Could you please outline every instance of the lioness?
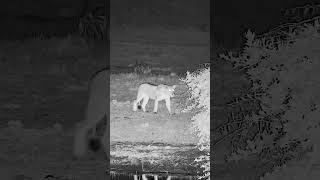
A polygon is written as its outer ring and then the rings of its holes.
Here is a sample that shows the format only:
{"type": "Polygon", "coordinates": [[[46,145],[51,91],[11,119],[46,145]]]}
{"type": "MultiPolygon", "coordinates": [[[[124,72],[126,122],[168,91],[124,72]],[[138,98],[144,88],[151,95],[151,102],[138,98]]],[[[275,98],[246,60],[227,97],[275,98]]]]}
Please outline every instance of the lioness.
{"type": "Polygon", "coordinates": [[[158,85],[158,86],[146,83],[144,83],[139,86],[136,100],[134,100],[133,105],[133,111],[136,111],[139,103],[140,106],[140,101],[143,100],[143,102],[141,106],[143,111],[146,112],[146,104],[148,103],[149,99],[151,99],[155,100],[153,112],[156,113],[157,113],[158,107],[158,102],[164,100],[165,100],[166,105],[167,109],[169,112],[169,114],[171,114],[171,110],[170,103],[171,105],[170,98],[174,96],[174,94],[173,94],[176,87],[176,85],[170,86],[162,84],[158,85]]]}

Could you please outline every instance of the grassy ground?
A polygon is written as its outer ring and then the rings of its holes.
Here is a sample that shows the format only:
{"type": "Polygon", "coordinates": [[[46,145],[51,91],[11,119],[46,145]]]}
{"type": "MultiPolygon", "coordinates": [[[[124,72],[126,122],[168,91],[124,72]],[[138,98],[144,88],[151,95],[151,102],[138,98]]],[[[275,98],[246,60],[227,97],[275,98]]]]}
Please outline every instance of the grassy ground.
{"type": "MultiPolygon", "coordinates": [[[[181,113],[177,102],[183,97],[180,95],[185,90],[183,85],[178,85],[177,90],[178,95],[173,102],[173,109],[176,114],[170,117],[167,113],[164,105],[160,102],[158,114],[137,112],[132,112],[132,101],[135,97],[138,83],[147,81],[155,83],[166,82],[169,84],[179,84],[177,77],[163,76],[152,77],[148,76],[138,76],[134,74],[113,74],[111,84],[111,108],[110,112],[111,134],[111,166],[113,169],[132,172],[137,171],[142,171],[186,173],[196,173],[195,167],[191,165],[194,159],[199,153],[194,146],[197,141],[196,137],[190,131],[188,126],[191,117],[191,113],[181,113]]],[[[9,127],[1,128],[1,162],[3,162],[0,171],[8,173],[7,177],[17,177],[21,175],[35,179],[40,179],[48,175],[60,176],[66,178],[84,179],[93,178],[102,179],[104,170],[106,166],[105,161],[100,161],[105,158],[102,152],[95,154],[90,151],[86,158],[81,160],[76,160],[72,158],[71,152],[73,135],[72,130],[67,130],[60,124],[56,124],[54,127],[42,129],[34,129],[24,128],[22,123],[13,121],[8,124],[9,127]]],[[[148,109],[152,108],[148,105],[148,109]]]]}
{"type": "Polygon", "coordinates": [[[133,171],[135,167],[127,167],[136,159],[143,162],[139,162],[140,167],[144,162],[144,171],[168,171],[172,173],[196,173],[195,167],[191,165],[195,157],[191,154],[197,154],[199,153],[195,146],[197,142],[197,137],[193,134],[190,126],[191,122],[192,113],[181,113],[184,106],[186,95],[186,86],[180,82],[176,76],[160,75],[156,76],[144,75],[140,75],[133,74],[117,74],[111,75],[111,80],[110,84],[111,92],[110,127],[111,155],[111,167],[133,171]],[[141,82],[148,82],[156,84],[166,84],[171,85],[176,84],[177,86],[175,91],[176,95],[172,100],[172,110],[175,114],[169,115],[164,103],[160,101],[157,115],[152,113],[153,103],[151,99],[147,105],[147,113],[140,111],[132,112],[132,101],[136,98],[137,88],[141,82]]]}
{"type": "Polygon", "coordinates": [[[23,41],[0,41],[0,56],[1,62],[0,83],[2,84],[0,90],[1,105],[0,109],[1,129],[1,133],[0,148],[1,146],[0,174],[3,175],[2,179],[24,179],[22,178],[41,179],[46,175],[63,176],[70,176],[87,179],[97,175],[96,170],[104,171],[105,166],[103,161],[87,161],[88,164],[80,161],[76,161],[71,159],[72,128],[76,122],[83,119],[83,110],[86,104],[88,80],[93,73],[103,67],[105,63],[105,57],[103,53],[97,54],[93,53],[92,49],[96,49],[78,37],[62,38],[55,38],[44,40],[31,39],[23,41]],[[89,171],[84,171],[86,165],[89,171]],[[84,175],[78,174],[82,171],[84,175]]]}
{"type": "MultiPolygon", "coordinates": [[[[177,113],[172,116],[168,116],[164,104],[159,104],[159,114],[137,112],[133,114],[131,102],[136,96],[137,85],[144,81],[159,83],[175,84],[179,82],[177,77],[168,76],[172,71],[179,75],[184,74],[186,70],[192,70],[196,64],[209,61],[209,11],[208,0],[201,2],[193,0],[187,3],[183,0],[165,1],[141,1],[134,3],[126,0],[121,1],[113,1],[111,5],[111,52],[110,57],[111,71],[118,75],[112,75],[111,92],[111,125],[112,144],[111,149],[113,155],[112,164],[119,170],[128,165],[135,170],[157,171],[194,172],[194,165],[189,163],[198,155],[194,147],[196,139],[188,130],[188,123],[192,114],[180,113],[179,94],[173,101],[173,108],[177,113]],[[132,65],[139,61],[152,66],[155,76],[138,77],[133,75],[124,74],[132,71],[132,65]],[[150,8],[146,11],[142,11],[141,6],[149,2],[150,8]],[[127,152],[130,158],[122,159],[127,152]],[[140,161],[141,157],[148,157],[140,161]]],[[[41,179],[47,175],[68,179],[105,179],[104,174],[106,167],[104,152],[95,153],[89,152],[86,158],[78,160],[72,159],[71,152],[74,124],[83,119],[87,96],[87,85],[92,74],[106,66],[105,42],[87,42],[77,37],[70,38],[32,39],[21,41],[0,41],[0,52],[0,98],[2,103],[0,107],[0,138],[0,173],[4,179],[41,179]]],[[[34,28],[42,25],[60,27],[53,23],[39,25],[35,21],[33,26],[29,25],[26,32],[32,32],[33,28],[40,32],[45,29],[34,28]]],[[[18,30],[15,34],[22,33],[16,27],[17,23],[9,22],[8,27],[18,30]]],[[[184,91],[185,87],[179,85],[178,92],[184,91]]],[[[147,108],[152,108],[152,100],[147,108]]],[[[69,28],[70,22],[66,22],[69,28]]]]}
{"type": "MultiPolygon", "coordinates": [[[[184,172],[194,172],[195,168],[189,165],[192,161],[193,156],[185,157],[181,156],[177,156],[178,152],[172,153],[168,150],[163,151],[162,161],[158,161],[158,154],[163,148],[178,145],[196,144],[196,139],[188,129],[190,124],[191,114],[185,113],[180,113],[181,109],[180,103],[183,98],[179,97],[186,89],[179,81],[177,76],[169,76],[170,72],[175,72],[179,75],[183,75],[188,70],[194,69],[195,65],[201,63],[208,62],[209,56],[209,34],[205,32],[193,31],[180,29],[178,30],[170,30],[158,28],[137,28],[117,29],[111,29],[111,65],[115,66],[128,65],[132,65],[137,61],[146,63],[154,68],[154,72],[158,71],[162,75],[154,76],[150,75],[142,76],[137,76],[133,74],[120,74],[111,76],[111,123],[111,143],[114,144],[120,142],[125,144],[118,145],[118,149],[123,149],[121,152],[111,148],[111,152],[117,154],[117,159],[122,157],[122,161],[114,161],[114,167],[118,167],[118,169],[123,169],[123,166],[119,167],[119,163],[123,165],[127,163],[132,164],[133,159],[143,159],[147,164],[154,161],[154,165],[144,166],[148,171],[157,170],[166,170],[184,172]],[[163,102],[159,106],[159,113],[155,115],[152,113],[132,112],[132,102],[136,97],[137,89],[138,85],[143,82],[148,82],[156,84],[164,83],[169,85],[178,84],[177,92],[178,96],[173,99],[173,110],[177,112],[174,116],[169,116],[163,102]],[[160,143],[151,147],[152,151],[148,148],[146,144],[144,146],[146,151],[141,151],[141,145],[132,146],[127,142],[151,143],[160,143]],[[160,150],[155,152],[154,148],[160,150]],[[183,170],[182,166],[187,169],[183,170]]],[[[182,151],[196,153],[195,148],[190,150],[188,146],[178,148],[182,151]]],[[[153,107],[153,100],[148,104],[147,109],[151,111],[153,107]]],[[[128,171],[133,168],[126,167],[128,171]]],[[[180,152],[180,154],[190,154],[180,152]]],[[[141,167],[142,162],[138,165],[141,167]]]]}
{"type": "Polygon", "coordinates": [[[105,170],[106,166],[105,162],[97,159],[87,159],[86,161],[76,160],[72,159],[70,142],[72,142],[72,135],[70,132],[66,132],[58,127],[41,129],[28,129],[13,125],[13,126],[1,129],[1,162],[0,172],[2,176],[2,179],[23,179],[22,176],[26,179],[42,179],[49,175],[56,177],[71,179],[103,179],[103,171],[105,170]]]}
{"type": "MultiPolygon", "coordinates": [[[[104,53],[105,47],[103,43],[86,42],[76,37],[72,37],[68,39],[54,38],[46,40],[4,41],[0,42],[0,69],[0,82],[3,86],[0,90],[2,104],[0,108],[1,128],[0,151],[0,171],[4,179],[28,177],[34,179],[40,179],[47,175],[78,179],[103,179],[106,163],[103,152],[95,154],[90,151],[85,159],[78,160],[72,159],[71,153],[73,130],[74,124],[83,119],[86,102],[88,81],[94,72],[104,67],[106,58],[104,53]],[[11,128],[7,128],[9,123],[11,128]]],[[[208,62],[209,46],[205,46],[209,41],[208,35],[202,33],[196,34],[200,40],[195,42],[197,38],[189,36],[187,30],[175,31],[163,31],[131,29],[125,32],[116,32],[113,37],[111,55],[112,71],[116,70],[116,74],[112,75],[111,92],[111,113],[112,132],[114,140],[111,150],[120,154],[116,157],[115,165],[128,163],[133,167],[148,170],[156,170],[163,171],[170,169],[180,173],[187,172],[194,172],[194,166],[189,164],[198,153],[194,151],[195,137],[188,131],[188,122],[192,114],[180,113],[179,95],[173,99],[173,108],[177,115],[168,116],[165,106],[160,102],[158,114],[137,112],[133,114],[131,101],[136,97],[137,85],[144,81],[169,84],[179,84],[177,76],[169,76],[170,72],[184,72],[190,67],[201,62],[208,62]],[[123,71],[133,71],[128,66],[135,63],[135,60],[142,60],[152,66],[157,75],[136,76],[132,74],[124,74],[123,71]],[[129,150],[136,150],[129,155],[135,155],[132,159],[119,161],[119,157],[129,150]],[[135,160],[147,154],[151,157],[138,162],[135,160]],[[157,42],[156,33],[165,34],[157,42]],[[153,160],[158,160],[158,164],[152,164],[153,160]],[[185,39],[180,35],[185,32],[185,39]],[[160,158],[159,154],[162,154],[164,158],[160,158]]],[[[177,89],[178,93],[184,92],[185,88],[180,84],[177,89]]],[[[154,107],[151,100],[147,108],[154,107]]]]}
{"type": "MultiPolygon", "coordinates": [[[[83,110],[86,104],[88,79],[95,71],[102,68],[105,61],[100,49],[104,47],[100,45],[88,47],[76,39],[67,40],[53,39],[45,42],[34,40],[23,42],[2,42],[1,47],[1,72],[0,80],[4,88],[0,88],[2,103],[0,110],[1,122],[1,138],[0,143],[1,155],[0,168],[1,174],[18,179],[23,175],[35,179],[40,179],[47,175],[51,175],[79,179],[104,179],[105,164],[103,152],[95,154],[90,152],[85,159],[78,160],[72,159],[71,153],[72,133],[74,124],[83,118],[83,110]],[[19,129],[19,123],[13,121],[22,121],[23,127],[19,129]],[[7,124],[12,121],[9,129],[7,124]]],[[[112,142],[111,151],[112,168],[119,170],[165,171],[169,169],[182,173],[195,171],[194,166],[190,163],[197,154],[193,146],[196,141],[187,129],[191,114],[185,113],[180,113],[182,100],[181,95],[186,88],[179,83],[177,76],[168,76],[169,72],[185,72],[188,68],[197,63],[206,62],[207,51],[205,34],[199,33],[199,38],[192,37],[183,39],[179,38],[183,31],[166,31],[168,36],[177,41],[168,42],[169,38],[157,44],[155,32],[151,33],[146,30],[144,34],[137,30],[128,32],[127,37],[120,36],[123,32],[114,37],[111,55],[111,64],[121,66],[118,70],[111,68],[118,73],[111,75],[111,138],[112,142]],[[146,81],[155,83],[178,84],[177,97],[173,98],[173,108],[177,114],[169,116],[163,102],[159,106],[159,113],[155,115],[151,113],[132,112],[132,101],[135,97],[138,84],[146,81]],[[127,66],[141,59],[146,62],[150,62],[155,71],[161,70],[162,75],[138,75],[120,72],[124,70],[133,71],[127,66]],[[176,64],[178,68],[174,68],[171,64],[176,64]]],[[[228,101],[244,92],[248,85],[242,74],[233,70],[231,66],[222,61],[216,61],[213,72],[214,123],[226,120],[226,113],[218,108],[228,101]]],[[[265,169],[259,169],[257,161],[244,161],[237,164],[223,162],[224,155],[229,149],[224,143],[215,149],[213,169],[215,179],[254,179],[265,169]]],[[[150,111],[154,104],[150,101],[147,107],[150,111]]]]}
{"type": "Polygon", "coordinates": [[[89,61],[94,57],[84,41],[76,37],[71,37],[64,39],[53,38],[46,40],[27,40],[23,42],[15,41],[3,41],[0,43],[1,49],[0,55],[1,63],[0,82],[3,86],[0,90],[2,104],[0,110],[1,126],[5,125],[10,120],[16,120],[20,121],[27,127],[42,128],[47,127],[56,123],[60,123],[65,126],[70,127],[84,115],[78,112],[85,103],[87,85],[90,75],[105,65],[105,56],[95,57],[93,61],[89,61]]]}

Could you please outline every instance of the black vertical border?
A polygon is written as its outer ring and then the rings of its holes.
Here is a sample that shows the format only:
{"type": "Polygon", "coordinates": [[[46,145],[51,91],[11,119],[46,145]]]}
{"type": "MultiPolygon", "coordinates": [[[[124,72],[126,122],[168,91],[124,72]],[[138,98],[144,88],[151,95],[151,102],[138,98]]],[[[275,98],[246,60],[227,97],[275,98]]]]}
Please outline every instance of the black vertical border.
{"type": "Polygon", "coordinates": [[[214,98],[213,90],[212,86],[214,86],[213,75],[212,70],[213,72],[214,50],[214,29],[213,24],[214,26],[214,1],[216,0],[211,0],[209,1],[210,5],[210,179],[213,179],[214,172],[213,171],[214,157],[213,146],[212,138],[213,140],[211,133],[212,135],[213,126],[212,128],[213,114],[213,108],[211,108],[213,105],[213,96],[214,98]]]}
{"type": "MultiPolygon", "coordinates": [[[[110,1],[112,0],[105,0],[105,33],[106,53],[106,60],[107,76],[107,80],[106,85],[107,85],[106,89],[108,93],[106,98],[107,102],[110,102],[110,1]]],[[[107,180],[111,179],[110,175],[110,103],[106,103],[108,104],[108,107],[105,108],[107,109],[106,111],[107,115],[106,120],[107,118],[106,127],[106,133],[109,133],[108,136],[109,137],[107,140],[107,146],[105,150],[106,156],[106,170],[107,180]]]]}

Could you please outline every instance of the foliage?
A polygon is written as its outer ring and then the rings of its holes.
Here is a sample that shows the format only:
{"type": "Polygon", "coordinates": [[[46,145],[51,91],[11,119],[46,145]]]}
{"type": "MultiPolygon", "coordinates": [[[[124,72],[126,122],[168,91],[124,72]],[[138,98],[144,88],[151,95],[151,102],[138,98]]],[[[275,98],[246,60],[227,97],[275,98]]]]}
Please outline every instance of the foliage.
{"type": "Polygon", "coordinates": [[[190,98],[188,99],[194,102],[185,109],[188,110],[194,109],[198,112],[193,116],[192,121],[192,125],[196,132],[199,139],[198,148],[205,153],[194,161],[199,163],[204,170],[204,176],[200,176],[200,178],[210,178],[210,67],[208,66],[193,73],[187,72],[185,79],[180,79],[186,83],[191,94],[190,98]]]}
{"type": "Polygon", "coordinates": [[[320,4],[308,4],[300,7],[296,7],[282,10],[282,14],[285,20],[289,22],[296,21],[296,22],[300,22],[304,20],[313,18],[320,15],[320,4]]]}
{"type": "Polygon", "coordinates": [[[150,65],[144,62],[140,62],[136,61],[136,64],[134,66],[134,72],[137,74],[149,74],[151,73],[151,69],[150,65]]]}
{"type": "Polygon", "coordinates": [[[319,73],[320,63],[319,59],[320,55],[320,34],[319,21],[317,20],[312,24],[303,24],[296,27],[291,31],[285,33],[286,39],[277,39],[272,36],[266,36],[257,38],[254,33],[249,31],[246,35],[247,41],[245,46],[241,55],[237,56],[230,54],[222,56],[234,63],[234,67],[246,70],[246,74],[251,83],[250,91],[247,96],[258,101],[260,106],[259,111],[245,117],[242,130],[237,133],[244,138],[245,147],[238,146],[237,151],[233,152],[228,159],[236,161],[247,157],[251,155],[258,155],[261,159],[275,167],[280,166],[297,157],[300,153],[311,151],[313,161],[309,163],[319,162],[319,140],[316,139],[320,136],[319,128],[320,122],[318,118],[320,114],[320,110],[318,107],[320,103],[320,90],[319,73]],[[250,125],[259,122],[263,122],[268,124],[267,128],[256,133],[253,137],[249,138],[248,134],[250,125]]]}
{"type": "Polygon", "coordinates": [[[104,8],[102,7],[98,7],[93,11],[91,11],[81,18],[80,19],[78,28],[79,30],[80,35],[85,36],[83,37],[98,38],[102,39],[105,38],[106,28],[106,16],[103,11],[102,13],[100,12],[104,10],[104,8]]]}

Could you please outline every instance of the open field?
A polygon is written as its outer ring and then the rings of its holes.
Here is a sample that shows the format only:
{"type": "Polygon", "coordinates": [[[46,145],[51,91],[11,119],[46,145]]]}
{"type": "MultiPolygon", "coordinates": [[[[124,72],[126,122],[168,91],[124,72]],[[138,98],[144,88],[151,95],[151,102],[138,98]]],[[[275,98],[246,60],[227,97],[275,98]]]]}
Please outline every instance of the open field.
{"type": "MultiPolygon", "coordinates": [[[[150,76],[131,74],[119,74],[117,75],[111,75],[110,90],[111,90],[110,99],[112,101],[110,105],[110,119],[111,163],[111,168],[116,167],[123,169],[125,164],[129,164],[136,159],[143,161],[145,171],[168,171],[172,173],[196,173],[196,168],[190,165],[198,152],[195,146],[198,140],[191,128],[191,121],[192,113],[185,113],[181,112],[185,106],[186,91],[186,87],[183,83],[179,82],[178,78],[165,75],[154,76],[150,76]],[[140,111],[132,112],[132,103],[136,96],[138,85],[143,82],[148,82],[158,84],[164,83],[170,85],[177,84],[175,92],[176,96],[172,99],[172,111],[176,114],[169,115],[164,103],[160,101],[157,115],[152,112],[153,104],[153,100],[149,100],[146,113],[140,111]],[[116,147],[112,146],[117,143],[116,147]]],[[[132,168],[128,167],[134,172],[132,168]]]]}
{"type": "MultiPolygon", "coordinates": [[[[23,43],[17,42],[6,42],[2,43],[0,82],[7,88],[1,88],[1,96],[3,103],[1,107],[1,139],[0,143],[2,164],[0,170],[12,177],[23,175],[37,179],[50,175],[81,179],[95,178],[102,179],[106,164],[103,152],[95,153],[89,152],[87,158],[80,160],[74,160],[71,156],[71,148],[74,124],[82,119],[87,97],[87,86],[91,75],[96,71],[104,67],[105,58],[103,52],[103,46],[95,44],[88,47],[76,39],[67,40],[53,39],[45,42],[34,40],[23,43]],[[19,129],[19,123],[10,123],[15,128],[7,128],[9,120],[22,122],[23,127],[19,129]]],[[[181,108],[179,96],[185,89],[181,84],[177,90],[178,97],[173,98],[173,108],[178,112],[171,117],[167,114],[165,106],[160,102],[158,114],[136,112],[132,113],[132,102],[135,97],[138,84],[145,81],[170,84],[179,84],[178,76],[169,76],[170,72],[176,72],[181,76],[196,63],[207,62],[209,47],[204,34],[200,33],[198,37],[179,38],[183,31],[167,31],[167,35],[175,39],[169,42],[170,38],[161,40],[157,45],[156,33],[141,33],[137,30],[128,32],[125,38],[125,33],[119,31],[112,41],[111,62],[112,67],[110,103],[111,107],[111,158],[114,170],[164,171],[169,168],[179,173],[194,172],[194,167],[190,163],[198,154],[194,147],[196,140],[187,130],[191,114],[179,112],[181,108]],[[151,66],[157,75],[143,75],[139,76],[132,74],[133,68],[127,65],[134,64],[136,60],[140,60],[151,66]],[[143,156],[147,157],[143,161],[137,160],[143,156]],[[123,158],[124,155],[132,158],[123,158]]],[[[223,107],[223,104],[244,92],[248,84],[245,80],[243,74],[236,72],[228,65],[221,61],[216,61],[212,71],[214,80],[212,87],[214,103],[213,123],[221,122],[227,117],[226,112],[216,107],[223,107]]],[[[224,155],[228,150],[228,146],[222,144],[215,149],[213,169],[216,179],[227,179],[255,177],[259,174],[255,161],[249,162],[241,162],[237,165],[223,162],[224,155]]],[[[147,107],[153,108],[152,100],[147,107]]]]}
{"type": "MultiPolygon", "coordinates": [[[[87,88],[90,77],[96,71],[105,67],[106,56],[104,52],[106,46],[102,43],[85,42],[77,37],[71,37],[67,39],[52,38],[47,40],[1,41],[1,63],[0,82],[5,88],[0,89],[2,103],[0,108],[1,114],[1,139],[0,144],[2,161],[0,171],[5,172],[6,177],[19,178],[24,176],[34,179],[40,179],[47,175],[78,179],[103,179],[106,162],[103,151],[96,154],[90,151],[85,159],[77,160],[73,159],[71,155],[73,128],[76,122],[83,120],[87,96],[87,88]]],[[[193,36],[185,39],[180,35],[187,31],[167,31],[161,30],[161,34],[165,34],[160,41],[156,39],[158,31],[146,29],[144,34],[139,29],[115,33],[111,48],[111,72],[115,73],[111,78],[111,103],[111,137],[112,141],[111,151],[120,153],[113,160],[114,167],[120,169],[129,164],[126,168],[130,169],[149,171],[153,170],[164,171],[169,169],[179,173],[195,173],[194,165],[189,165],[198,154],[194,146],[197,141],[188,129],[191,115],[187,113],[180,113],[179,96],[186,89],[180,84],[177,89],[178,95],[173,100],[173,108],[176,112],[174,116],[169,116],[164,105],[159,103],[159,114],[137,112],[133,114],[131,103],[136,95],[137,85],[144,81],[169,84],[179,84],[178,76],[170,76],[170,72],[175,72],[179,75],[183,75],[187,69],[201,62],[208,62],[209,52],[209,40],[204,33],[197,34],[199,41],[193,36]],[[146,62],[156,74],[136,76],[127,72],[133,72],[133,68],[129,64],[135,64],[136,60],[146,62]],[[130,153],[137,155],[131,159],[119,157],[129,152],[125,150],[137,150],[130,153]],[[135,161],[140,157],[149,154],[149,158],[142,161],[135,161]],[[155,154],[150,154],[151,150],[155,154]]],[[[147,108],[152,108],[153,104],[151,100],[147,108]]]]}
{"type": "MultiPolygon", "coordinates": [[[[199,153],[195,146],[197,139],[189,128],[191,113],[181,113],[181,108],[178,102],[182,102],[184,97],[180,95],[185,91],[185,86],[178,81],[177,77],[163,76],[150,77],[133,74],[113,74],[111,84],[110,82],[111,96],[110,112],[111,136],[111,168],[115,170],[120,170],[129,172],[142,171],[164,172],[179,173],[183,174],[190,173],[194,174],[196,170],[194,166],[190,165],[199,153]],[[157,83],[164,81],[173,84],[177,84],[177,95],[173,101],[172,108],[176,114],[171,116],[168,115],[163,103],[159,104],[159,114],[136,112],[132,112],[132,101],[135,97],[138,83],[146,81],[157,83]]],[[[56,124],[52,127],[41,129],[36,129],[24,128],[22,123],[15,121],[10,121],[7,127],[1,129],[1,137],[3,137],[0,142],[1,150],[0,154],[4,164],[11,164],[8,166],[1,166],[1,171],[9,173],[8,177],[14,177],[21,174],[34,179],[40,179],[48,175],[60,176],[67,178],[86,179],[95,177],[99,179],[103,178],[103,173],[97,173],[98,171],[103,172],[106,165],[103,160],[104,158],[103,152],[96,154],[89,152],[87,158],[80,160],[73,159],[71,154],[73,131],[64,129],[63,124],[56,124]],[[77,173],[82,171],[82,175],[77,173]]],[[[152,100],[147,109],[151,108],[152,100]]]]}

